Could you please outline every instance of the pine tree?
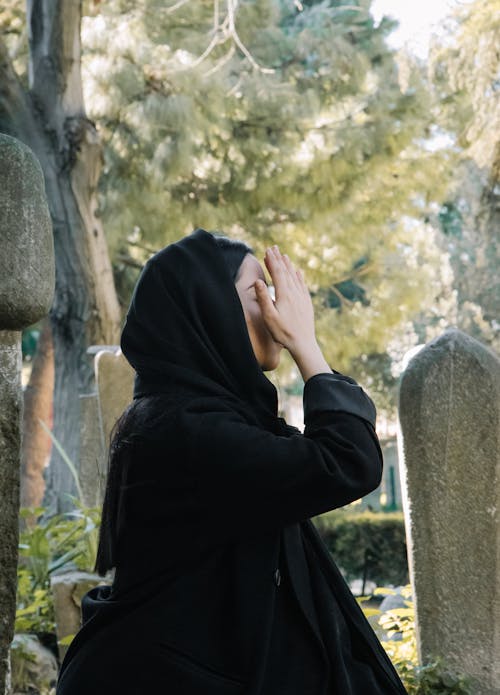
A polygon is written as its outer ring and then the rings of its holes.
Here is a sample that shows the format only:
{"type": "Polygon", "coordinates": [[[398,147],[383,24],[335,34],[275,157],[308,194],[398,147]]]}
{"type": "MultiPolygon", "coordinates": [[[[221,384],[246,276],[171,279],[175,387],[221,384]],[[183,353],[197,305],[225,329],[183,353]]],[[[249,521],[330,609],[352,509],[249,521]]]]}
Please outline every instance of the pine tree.
{"type": "MultiPolygon", "coordinates": [[[[377,27],[369,11],[370,2],[295,2],[267,0],[236,3],[220,3],[221,13],[214,18],[214,4],[206,2],[177,3],[175,11],[159,2],[138,3],[112,2],[89,7],[83,26],[85,99],[104,139],[106,164],[101,182],[101,207],[119,278],[127,263],[140,265],[150,253],[197,227],[220,230],[250,242],[261,260],[266,245],[277,242],[304,270],[316,305],[318,336],[331,365],[348,371],[362,355],[384,354],[387,343],[416,312],[432,303],[441,286],[441,252],[435,244],[435,231],[424,219],[444,194],[449,168],[447,157],[427,149],[424,142],[432,117],[430,96],[421,75],[409,62],[398,61],[384,41],[394,23],[384,19],[377,27]]],[[[120,283],[122,301],[126,302],[132,287],[120,283]]]]}
{"type": "Polygon", "coordinates": [[[431,65],[436,97],[439,104],[439,124],[452,138],[458,161],[452,187],[446,200],[439,213],[439,220],[443,235],[443,246],[450,255],[457,292],[457,310],[456,323],[464,330],[495,349],[500,351],[500,241],[498,233],[500,222],[500,91],[499,86],[500,64],[500,0],[475,0],[459,7],[449,18],[445,40],[434,46],[431,65]]]}

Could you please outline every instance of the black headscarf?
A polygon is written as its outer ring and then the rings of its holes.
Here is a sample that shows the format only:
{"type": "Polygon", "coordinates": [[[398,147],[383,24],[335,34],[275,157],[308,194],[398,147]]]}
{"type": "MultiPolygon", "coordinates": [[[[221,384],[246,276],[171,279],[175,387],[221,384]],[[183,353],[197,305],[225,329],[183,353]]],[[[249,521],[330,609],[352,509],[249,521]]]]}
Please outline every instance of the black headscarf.
{"type": "Polygon", "coordinates": [[[202,229],[197,229],[191,234],[164,248],[149,259],[143,269],[134,291],[121,338],[121,350],[136,372],[134,384],[134,399],[147,395],[162,393],[221,397],[234,400],[253,413],[265,428],[277,431],[283,428],[285,420],[277,417],[277,390],[265,375],[254,354],[239,296],[222,253],[212,234],[202,229]]]}

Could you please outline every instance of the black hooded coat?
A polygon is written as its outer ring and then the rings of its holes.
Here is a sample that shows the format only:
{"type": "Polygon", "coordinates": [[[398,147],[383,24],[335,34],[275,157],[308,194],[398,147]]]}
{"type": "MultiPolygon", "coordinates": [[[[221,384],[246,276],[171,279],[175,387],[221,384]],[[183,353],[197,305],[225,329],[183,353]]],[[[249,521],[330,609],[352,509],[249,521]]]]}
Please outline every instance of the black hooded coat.
{"type": "Polygon", "coordinates": [[[304,434],[277,416],[277,391],[255,359],[239,297],[223,257],[212,235],[201,228],[158,252],[145,265],[134,292],[121,338],[122,351],[135,370],[134,400],[155,401],[155,418],[138,419],[134,437],[128,437],[118,482],[116,572],[112,586],[99,586],[87,592],[82,601],[83,625],[69,647],[61,667],[56,695],[383,695],[406,694],[406,690],[310,518],[358,499],[379,485],[383,460],[375,428],[375,408],[370,398],[354,380],[337,372],[316,374],[303,385],[304,434]]]}

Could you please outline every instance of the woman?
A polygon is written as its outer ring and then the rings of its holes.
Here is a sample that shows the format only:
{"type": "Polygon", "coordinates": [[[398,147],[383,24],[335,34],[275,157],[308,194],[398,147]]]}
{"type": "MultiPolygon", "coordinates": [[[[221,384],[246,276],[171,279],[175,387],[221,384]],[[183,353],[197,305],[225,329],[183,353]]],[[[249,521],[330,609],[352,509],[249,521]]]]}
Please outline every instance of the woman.
{"type": "Polygon", "coordinates": [[[110,450],[110,463],[96,567],[100,575],[115,567],[113,585],[93,588],[82,600],[83,626],[71,644],[61,667],[56,695],[137,695],[162,693],[172,695],[393,695],[407,692],[309,518],[355,500],[377,487],[381,479],[382,457],[376,433],[374,404],[354,380],[329,368],[315,339],[313,306],[301,272],[275,247],[266,251],[265,264],[275,286],[275,301],[266,289],[264,271],[248,246],[200,229],[163,249],[146,263],[133,295],[121,339],[122,352],[135,370],[134,399],[118,422],[110,450]],[[277,367],[283,347],[289,351],[304,378],[304,434],[277,416],[277,391],[263,372],[277,367]]]}

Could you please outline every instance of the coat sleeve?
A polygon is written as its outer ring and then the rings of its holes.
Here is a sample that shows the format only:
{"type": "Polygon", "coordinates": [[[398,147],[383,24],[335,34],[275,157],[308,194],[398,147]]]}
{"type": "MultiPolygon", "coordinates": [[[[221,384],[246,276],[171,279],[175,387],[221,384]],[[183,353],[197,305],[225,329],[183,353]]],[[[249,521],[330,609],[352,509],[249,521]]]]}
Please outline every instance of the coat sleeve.
{"type": "Polygon", "coordinates": [[[383,459],[375,428],[376,411],[373,402],[354,380],[337,372],[316,374],[305,382],[303,394],[304,430],[288,437],[277,435],[249,423],[228,406],[220,405],[212,412],[197,411],[195,403],[185,413],[190,431],[196,430],[189,449],[188,464],[197,483],[197,505],[206,533],[227,540],[302,521],[359,499],[377,487],[381,481],[383,459]]]}

